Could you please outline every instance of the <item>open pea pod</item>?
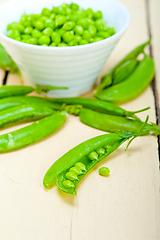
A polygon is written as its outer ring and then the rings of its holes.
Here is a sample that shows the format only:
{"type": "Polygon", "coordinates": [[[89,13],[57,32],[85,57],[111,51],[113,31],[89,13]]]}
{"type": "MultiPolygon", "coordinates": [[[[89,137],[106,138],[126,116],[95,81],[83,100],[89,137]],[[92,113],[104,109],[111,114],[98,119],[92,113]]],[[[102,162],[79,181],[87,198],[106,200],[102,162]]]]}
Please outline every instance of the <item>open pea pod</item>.
{"type": "Polygon", "coordinates": [[[126,132],[115,134],[107,134],[95,137],[86,141],[82,143],[70,150],[57,160],[49,169],[46,173],[44,177],[43,182],[45,188],[50,188],[54,185],[54,181],[57,177],[57,186],[64,192],[76,195],[76,189],[77,185],[90,169],[92,168],[99,162],[110,154],[115,150],[123,143],[128,139],[132,138],[133,139],[138,136],[139,136],[141,132],[141,128],[134,132],[126,132]]]}

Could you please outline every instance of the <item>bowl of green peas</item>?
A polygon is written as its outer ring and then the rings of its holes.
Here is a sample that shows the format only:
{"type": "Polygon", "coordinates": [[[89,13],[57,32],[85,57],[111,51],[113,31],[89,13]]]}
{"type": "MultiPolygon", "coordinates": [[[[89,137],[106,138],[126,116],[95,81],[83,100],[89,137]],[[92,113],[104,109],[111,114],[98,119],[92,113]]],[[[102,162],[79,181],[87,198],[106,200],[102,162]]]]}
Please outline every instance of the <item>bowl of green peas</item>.
{"type": "Polygon", "coordinates": [[[62,89],[55,91],[50,91],[47,96],[58,97],[73,97],[78,96],[90,90],[93,86],[104,65],[112,51],[126,30],[129,25],[130,17],[128,10],[119,2],[112,0],[101,0],[97,1],[89,0],[75,0],[74,3],[69,0],[37,0],[33,1],[14,0],[5,2],[0,5],[0,42],[5,48],[18,66],[23,76],[33,87],[35,84],[56,86],[63,87],[68,87],[68,89],[62,89]]]}

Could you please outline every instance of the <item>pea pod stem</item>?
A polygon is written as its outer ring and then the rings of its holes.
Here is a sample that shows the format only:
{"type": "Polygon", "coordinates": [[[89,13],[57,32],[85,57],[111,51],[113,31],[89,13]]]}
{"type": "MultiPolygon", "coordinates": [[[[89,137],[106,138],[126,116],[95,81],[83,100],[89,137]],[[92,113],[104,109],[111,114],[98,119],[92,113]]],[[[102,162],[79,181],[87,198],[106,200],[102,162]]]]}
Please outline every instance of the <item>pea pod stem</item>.
{"type": "Polygon", "coordinates": [[[22,105],[14,107],[15,108],[5,110],[0,112],[0,128],[7,127],[12,125],[16,123],[20,123],[24,122],[33,121],[49,116],[57,112],[47,107],[37,106],[39,105],[27,104],[26,105],[22,105]]]}
{"type": "Polygon", "coordinates": [[[149,109],[149,107],[136,111],[128,111],[116,105],[109,102],[99,100],[95,99],[87,98],[81,98],[77,97],[75,98],[45,98],[48,100],[55,103],[61,103],[70,105],[77,105],[77,108],[74,106],[71,111],[68,112],[69,108],[69,106],[63,105],[64,108],[68,113],[73,114],[76,112],[75,116],[76,115],[78,114],[78,108],[80,112],[80,108],[81,110],[80,106],[91,109],[96,111],[113,115],[121,116],[126,117],[130,117],[138,119],[138,117],[134,114],[139,113],[145,111],[149,109]],[[77,109],[77,111],[75,110],[77,109]]]}
{"type": "Polygon", "coordinates": [[[151,82],[153,79],[155,71],[155,67],[153,59],[148,56],[145,56],[136,69],[125,81],[121,82],[120,83],[110,87],[95,95],[95,97],[102,100],[111,102],[116,103],[123,103],[131,100],[140,95],[146,88],[151,82]]]}
{"type": "Polygon", "coordinates": [[[18,149],[36,142],[50,135],[61,127],[64,123],[67,117],[67,113],[63,111],[64,112],[56,113],[50,116],[37,121],[30,125],[15,131],[10,132],[2,135],[0,135],[0,153],[7,152],[17,149],[18,149]]]}
{"type": "MultiPolygon", "coordinates": [[[[129,119],[118,116],[116,116],[100,113],[97,112],[92,110],[83,108],[81,111],[79,116],[81,121],[82,122],[87,125],[100,130],[108,132],[127,131],[134,131],[140,128],[141,128],[144,123],[144,122],[137,120],[133,119],[129,119]]],[[[160,134],[160,126],[159,126],[155,124],[147,124],[141,132],[142,135],[154,134],[156,136],[160,134]]]]}

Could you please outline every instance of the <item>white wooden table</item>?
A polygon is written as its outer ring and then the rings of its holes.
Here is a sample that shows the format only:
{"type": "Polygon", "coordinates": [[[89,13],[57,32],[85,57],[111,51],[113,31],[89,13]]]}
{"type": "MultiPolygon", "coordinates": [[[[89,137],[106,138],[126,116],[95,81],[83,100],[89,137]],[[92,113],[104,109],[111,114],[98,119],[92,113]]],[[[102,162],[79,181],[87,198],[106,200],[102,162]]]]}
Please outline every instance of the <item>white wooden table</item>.
{"type": "MultiPolygon", "coordinates": [[[[55,187],[47,192],[43,187],[42,180],[46,171],[54,161],[67,151],[84,140],[104,133],[81,124],[78,118],[70,115],[65,125],[57,133],[38,143],[15,152],[0,154],[0,240],[91,240],[156,240],[160,239],[160,217],[159,172],[158,142],[156,137],[152,136],[141,137],[134,140],[129,149],[130,157],[124,151],[126,144],[122,146],[102,162],[100,166],[108,166],[111,171],[110,175],[107,179],[98,175],[98,167],[84,178],[77,190],[77,196],[73,196],[62,193],[55,187]]],[[[160,0],[120,0],[128,9],[131,15],[131,23],[127,31],[118,44],[108,61],[102,72],[104,72],[112,66],[136,46],[146,41],[152,35],[152,39],[151,48],[147,50],[154,58],[156,65],[156,75],[152,85],[147,88],[142,95],[134,100],[122,105],[125,109],[132,110],[136,110],[149,106],[152,108],[147,112],[150,116],[150,121],[156,122],[160,124],[160,112],[159,108],[160,104],[160,39],[159,26],[160,16],[159,12],[160,8],[160,0]]],[[[6,84],[20,84],[18,76],[9,74],[6,80],[6,84]]],[[[5,73],[0,69],[0,85],[3,84],[5,73]]],[[[9,129],[1,130],[1,134],[19,128],[19,126],[15,126],[9,129]]],[[[145,121],[146,113],[142,113],[138,115],[145,121]]],[[[84,96],[90,96],[92,93],[88,93],[84,96]]]]}

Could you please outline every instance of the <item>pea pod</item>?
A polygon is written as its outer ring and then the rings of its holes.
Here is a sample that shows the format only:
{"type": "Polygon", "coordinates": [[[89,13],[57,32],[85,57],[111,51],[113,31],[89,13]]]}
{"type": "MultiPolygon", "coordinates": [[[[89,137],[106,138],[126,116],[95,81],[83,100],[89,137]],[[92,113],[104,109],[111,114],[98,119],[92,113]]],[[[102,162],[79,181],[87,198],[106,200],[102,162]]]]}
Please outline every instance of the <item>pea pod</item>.
{"type": "MultiPolygon", "coordinates": [[[[100,130],[108,132],[128,131],[132,132],[133,131],[140,128],[144,123],[143,121],[132,119],[128,119],[123,117],[110,115],[101,113],[88,109],[82,108],[79,115],[81,122],[82,122],[87,125],[100,130]]],[[[160,134],[160,126],[159,126],[155,124],[146,124],[146,125],[142,131],[142,135],[152,134],[156,135],[156,136],[160,134]]]]}
{"type": "MultiPolygon", "coordinates": [[[[78,97],[74,98],[46,98],[52,102],[59,103],[71,104],[76,105],[74,104],[82,105],[83,107],[98,111],[98,112],[107,113],[112,115],[116,115],[120,116],[137,118],[137,116],[135,116],[135,114],[149,109],[150,108],[141,109],[143,110],[133,111],[128,111],[118,106],[108,102],[94,99],[88,98],[81,98],[78,97]]],[[[63,108],[69,113],[71,113],[67,111],[66,108],[63,108]]]]}
{"type": "MultiPolygon", "coordinates": [[[[96,94],[105,88],[113,84],[114,84],[114,79],[115,71],[121,68],[121,66],[123,66],[123,70],[124,76],[121,77],[121,81],[125,80],[126,76],[126,69],[123,64],[131,60],[135,60],[140,54],[144,52],[144,48],[150,43],[151,39],[151,37],[149,40],[141,45],[140,45],[134,49],[128,54],[119,62],[104,75],[103,75],[101,79],[101,83],[99,87],[94,90],[94,94],[96,94]]],[[[127,65],[127,71],[129,71],[128,75],[129,74],[133,71],[132,67],[132,63],[129,68],[129,70],[127,65]]]]}
{"type": "Polygon", "coordinates": [[[21,148],[36,142],[50,135],[61,127],[64,123],[66,119],[67,115],[67,113],[63,111],[64,112],[56,113],[50,116],[37,121],[30,125],[15,131],[10,132],[2,135],[0,135],[0,152],[6,152],[21,148]]]}
{"type": "Polygon", "coordinates": [[[51,115],[57,112],[49,108],[31,104],[28,105],[22,105],[11,108],[13,109],[8,109],[0,112],[0,128],[7,127],[14,124],[15,123],[20,123],[24,122],[37,120],[51,115]]]}
{"type": "Polygon", "coordinates": [[[99,162],[111,153],[116,149],[123,143],[128,139],[133,137],[134,138],[139,135],[141,130],[138,130],[134,132],[127,132],[116,134],[107,134],[95,137],[86,141],[82,143],[70,150],[57,160],[49,169],[46,173],[44,177],[43,182],[45,188],[50,188],[54,185],[54,181],[57,177],[57,186],[64,192],[72,194],[76,194],[76,187],[80,180],[85,176],[88,171],[92,168],[99,162]],[[101,147],[104,151],[98,151],[101,147]],[[74,173],[68,176],[68,172],[74,173]],[[78,176],[76,178],[75,174],[78,176]]]}
{"type": "Polygon", "coordinates": [[[155,67],[153,59],[148,56],[145,56],[145,57],[140,63],[136,69],[126,80],[108,88],[99,93],[95,94],[94,96],[99,99],[115,103],[123,103],[133,99],[138,96],[143,92],[153,79],[155,71],[155,67]]]}
{"type": "Polygon", "coordinates": [[[57,103],[53,103],[44,99],[40,97],[24,96],[15,96],[11,97],[7,97],[2,99],[0,99],[0,111],[22,105],[27,104],[33,104],[38,105],[42,107],[47,107],[56,110],[60,110],[61,108],[61,104],[57,103]]]}

